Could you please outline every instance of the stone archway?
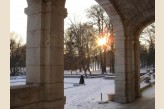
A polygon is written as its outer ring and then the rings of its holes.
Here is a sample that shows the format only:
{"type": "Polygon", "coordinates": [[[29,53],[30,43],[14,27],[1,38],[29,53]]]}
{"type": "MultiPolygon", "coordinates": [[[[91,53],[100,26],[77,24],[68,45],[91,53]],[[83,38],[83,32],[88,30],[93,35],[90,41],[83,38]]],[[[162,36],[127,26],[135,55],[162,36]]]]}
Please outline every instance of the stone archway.
{"type": "MultiPolygon", "coordinates": [[[[25,12],[28,16],[27,33],[27,70],[27,78],[26,85],[23,86],[11,87],[11,91],[10,95],[11,99],[11,108],[14,109],[51,109],[57,108],[58,109],[64,109],[65,100],[64,93],[64,81],[63,83],[64,75],[63,49],[64,31],[64,19],[67,15],[67,11],[64,6],[66,0],[27,0],[28,6],[25,10],[25,12]]],[[[125,8],[130,9],[132,5],[124,5],[128,2],[124,1],[104,0],[96,0],[105,10],[110,17],[110,19],[115,29],[115,40],[116,58],[115,63],[116,65],[115,93],[115,101],[123,103],[131,102],[136,99],[136,97],[140,96],[139,84],[138,59],[138,53],[135,52],[138,47],[138,44],[135,45],[134,34],[138,26],[132,18],[134,18],[135,14],[126,19],[129,14],[119,9],[125,8]],[[135,26],[132,28],[130,27],[135,26]]],[[[149,16],[145,17],[137,22],[143,27],[142,21],[148,18],[153,17],[154,13],[149,16]]],[[[134,3],[137,3],[137,0],[133,0],[134,3]]],[[[140,17],[135,18],[140,20],[140,17]]],[[[145,0],[146,4],[148,0],[145,0]]],[[[148,12],[153,10],[149,10],[148,12]]]]}
{"type": "Polygon", "coordinates": [[[125,49],[126,49],[125,40],[126,39],[125,37],[124,28],[121,17],[120,16],[114,7],[111,1],[107,0],[96,0],[104,9],[110,18],[110,20],[114,27],[115,37],[115,68],[115,98],[114,98],[116,102],[126,103],[128,101],[127,98],[128,96],[132,96],[131,95],[127,95],[127,90],[128,84],[126,84],[126,76],[127,76],[125,72],[126,72],[126,68],[125,49]]]}
{"type": "Polygon", "coordinates": [[[139,54],[139,40],[136,40],[138,33],[136,35],[136,31],[140,31],[140,29],[144,27],[146,23],[151,22],[155,20],[155,12],[153,2],[155,1],[151,1],[151,5],[147,7],[147,3],[150,2],[149,0],[143,1],[143,5],[140,6],[141,1],[140,0],[138,4],[137,1],[130,1],[126,2],[122,1],[106,0],[97,0],[98,3],[105,9],[109,16],[111,21],[114,26],[115,30],[115,47],[116,51],[115,52],[116,56],[115,65],[116,69],[115,90],[115,101],[118,102],[124,103],[131,102],[137,98],[141,96],[140,87],[140,82],[139,54]],[[137,12],[136,7],[141,9],[137,12]]]}

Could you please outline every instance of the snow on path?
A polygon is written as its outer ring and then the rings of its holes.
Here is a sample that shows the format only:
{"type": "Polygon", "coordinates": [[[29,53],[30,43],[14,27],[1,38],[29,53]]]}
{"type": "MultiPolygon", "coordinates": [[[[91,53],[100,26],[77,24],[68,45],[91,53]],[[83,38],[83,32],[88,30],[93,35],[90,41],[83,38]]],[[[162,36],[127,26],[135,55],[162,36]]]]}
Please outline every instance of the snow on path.
{"type": "MultiPolygon", "coordinates": [[[[92,105],[94,105],[98,103],[96,102],[100,100],[100,95],[102,92],[103,96],[103,100],[107,100],[107,94],[112,93],[114,93],[114,80],[106,80],[102,78],[98,78],[94,79],[85,79],[85,84],[87,85],[83,85],[72,88],[65,89],[64,91],[65,97],[66,95],[66,100],[65,109],[76,106],[81,107],[82,105],[83,109],[85,108],[83,107],[90,109],[88,108],[92,105]]],[[[66,78],[65,77],[64,82],[71,82],[69,81],[76,83],[80,82],[78,78],[71,79],[73,78],[66,78]]]]}
{"type": "MultiPolygon", "coordinates": [[[[80,107],[82,109],[92,109],[89,107],[96,105],[100,98],[101,92],[103,95],[103,100],[107,100],[107,94],[112,93],[114,93],[114,80],[109,80],[101,78],[85,78],[85,85],[75,86],[74,85],[74,84],[78,84],[80,79],[78,78],[64,78],[64,95],[66,96],[66,100],[65,109],[77,109],[77,107],[80,107]],[[74,107],[76,108],[73,108],[74,107]]],[[[20,85],[26,84],[25,83],[26,79],[17,79],[15,80],[11,80],[10,82],[11,86],[20,85]]]]}

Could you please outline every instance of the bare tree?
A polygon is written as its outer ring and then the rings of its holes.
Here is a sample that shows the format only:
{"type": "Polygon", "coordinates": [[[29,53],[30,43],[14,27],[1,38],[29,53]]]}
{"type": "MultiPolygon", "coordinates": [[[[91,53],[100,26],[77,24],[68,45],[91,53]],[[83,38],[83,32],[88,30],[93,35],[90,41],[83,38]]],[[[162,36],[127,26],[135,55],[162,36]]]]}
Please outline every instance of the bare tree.
{"type": "Polygon", "coordinates": [[[10,70],[12,75],[15,75],[19,73],[17,72],[21,69],[19,68],[25,67],[25,53],[26,55],[25,50],[26,46],[21,43],[22,42],[21,39],[18,39],[19,35],[16,33],[12,32],[11,34],[10,32],[10,70]]]}
{"type": "MultiPolygon", "coordinates": [[[[99,34],[99,37],[102,38],[104,37],[104,31],[105,33],[107,29],[108,31],[109,32],[113,34],[113,27],[109,19],[109,18],[101,6],[97,5],[94,5],[92,6],[88,9],[86,11],[87,17],[91,19],[90,24],[91,22],[91,24],[96,26],[99,34]]],[[[97,50],[98,51],[100,52],[100,61],[101,65],[102,73],[106,73],[106,62],[107,48],[109,45],[110,44],[106,45],[105,45],[97,50]]],[[[113,62],[115,61],[112,61],[112,67],[114,67],[114,63],[113,62]]],[[[111,58],[114,58],[114,55],[111,55],[111,58]]],[[[113,47],[115,46],[111,45],[113,46],[111,47],[114,52],[113,47]]],[[[107,40],[109,38],[108,36],[107,40]]],[[[112,37],[115,35],[111,36],[112,37]]]]}
{"type": "Polygon", "coordinates": [[[141,45],[140,48],[141,55],[140,56],[142,66],[144,66],[146,63],[147,68],[148,67],[152,66],[155,67],[155,26],[153,22],[152,24],[146,27],[142,32],[140,36],[141,45]],[[144,57],[146,57],[146,61],[145,59],[144,57]]]}
{"type": "Polygon", "coordinates": [[[75,68],[79,68],[81,73],[82,69],[83,69],[86,74],[86,71],[89,71],[90,75],[91,73],[90,69],[89,65],[90,67],[90,62],[93,51],[94,46],[95,42],[95,37],[94,32],[96,32],[92,25],[91,25],[88,23],[75,22],[70,19],[70,23],[71,22],[70,26],[65,32],[65,40],[66,48],[67,50],[65,51],[71,51],[68,48],[68,47],[71,48],[68,46],[68,42],[71,42],[71,46],[74,47],[70,49],[73,49],[74,50],[74,54],[72,54],[74,58],[75,57],[76,57],[76,61],[74,63],[77,67],[75,68]]]}

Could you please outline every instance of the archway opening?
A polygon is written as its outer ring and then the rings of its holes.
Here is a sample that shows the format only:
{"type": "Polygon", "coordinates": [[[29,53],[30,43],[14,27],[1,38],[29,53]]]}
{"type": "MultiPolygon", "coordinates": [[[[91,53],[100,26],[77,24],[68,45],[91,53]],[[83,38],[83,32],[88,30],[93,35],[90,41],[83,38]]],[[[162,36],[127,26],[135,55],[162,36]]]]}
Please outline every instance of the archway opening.
{"type": "Polygon", "coordinates": [[[108,16],[103,8],[93,0],[89,0],[85,4],[84,1],[76,1],[80,3],[77,3],[66,0],[67,18],[65,19],[65,23],[64,46],[64,92],[66,97],[66,101],[65,108],[74,107],[78,107],[79,105],[84,108],[88,106],[91,108],[94,108],[92,104],[97,104],[96,102],[101,100],[101,92],[102,94],[102,100],[108,100],[108,94],[114,94],[114,47],[115,49],[114,40],[114,30],[108,16]],[[86,6],[89,2],[94,3],[87,7],[83,12],[79,12],[74,14],[77,10],[77,6],[86,6]],[[80,80],[80,75],[83,75],[85,83],[84,85],[79,84],[80,80]],[[71,7],[67,5],[72,3],[71,7]]]}
{"type": "Polygon", "coordinates": [[[150,24],[144,28],[140,34],[139,40],[140,42],[140,69],[141,81],[144,81],[144,83],[148,83],[155,81],[155,23],[151,23],[153,24],[150,24]]]}
{"type": "Polygon", "coordinates": [[[24,85],[26,80],[25,81],[26,77],[26,42],[27,24],[27,14],[26,16],[23,9],[27,7],[27,3],[26,0],[10,0],[10,84],[11,86],[24,85]]]}

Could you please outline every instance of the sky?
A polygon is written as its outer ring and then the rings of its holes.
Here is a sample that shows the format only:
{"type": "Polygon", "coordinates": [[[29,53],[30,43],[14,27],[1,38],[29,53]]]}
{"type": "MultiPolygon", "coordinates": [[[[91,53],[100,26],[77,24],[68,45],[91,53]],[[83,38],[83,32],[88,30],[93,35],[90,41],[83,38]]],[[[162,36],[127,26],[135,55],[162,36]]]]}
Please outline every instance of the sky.
{"type": "MultiPolygon", "coordinates": [[[[21,38],[24,44],[26,42],[26,38],[27,24],[27,16],[24,12],[24,8],[28,7],[27,6],[27,4],[26,0],[10,0],[10,32],[14,32],[18,33],[21,38]]],[[[86,21],[85,15],[83,14],[85,14],[85,10],[91,6],[95,4],[96,4],[98,3],[94,0],[66,0],[66,3],[65,8],[67,8],[68,15],[66,16],[78,16],[79,20],[82,20],[82,22],[86,21]]],[[[68,27],[69,22],[67,17],[65,20],[65,28],[68,27]]]]}
{"type": "Polygon", "coordinates": [[[28,6],[27,5],[26,0],[10,0],[10,32],[14,32],[18,33],[22,38],[24,44],[26,39],[27,21],[27,17],[24,13],[24,8],[28,6]]]}

